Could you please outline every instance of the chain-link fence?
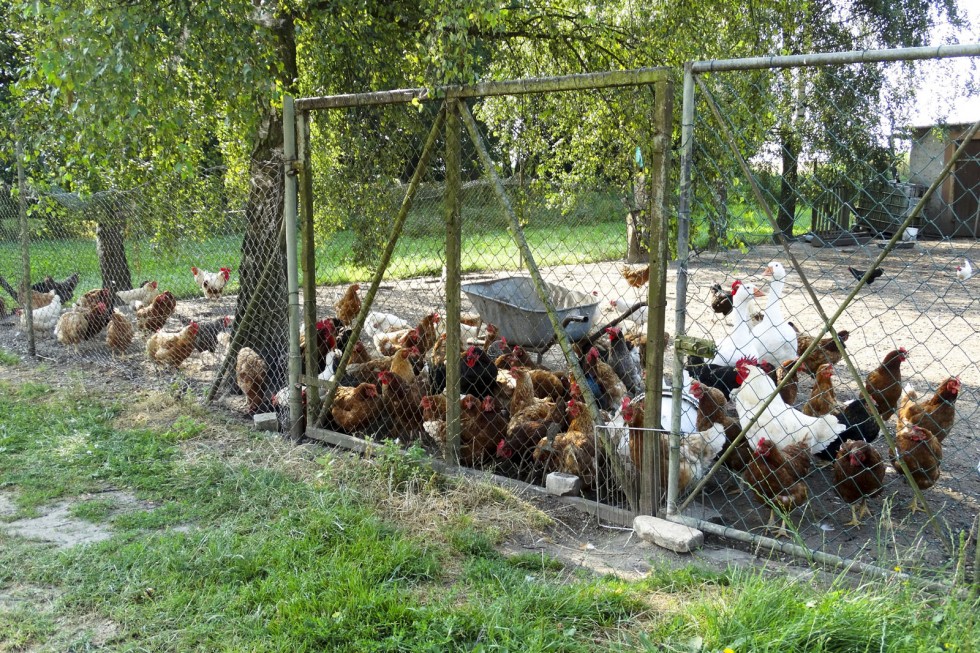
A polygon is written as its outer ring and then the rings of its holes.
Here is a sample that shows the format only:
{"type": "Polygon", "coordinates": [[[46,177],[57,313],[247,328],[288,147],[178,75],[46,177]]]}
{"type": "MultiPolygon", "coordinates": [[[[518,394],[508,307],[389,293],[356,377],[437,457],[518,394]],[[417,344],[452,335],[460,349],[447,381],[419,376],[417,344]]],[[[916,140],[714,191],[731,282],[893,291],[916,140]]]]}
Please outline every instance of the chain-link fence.
{"type": "Polygon", "coordinates": [[[670,129],[671,87],[665,70],[644,70],[453,89],[437,102],[413,92],[296,100],[300,129],[311,133],[298,147],[304,343],[300,378],[310,437],[351,444],[348,436],[397,439],[462,464],[541,484],[552,471],[577,476],[587,496],[601,496],[600,486],[612,479],[627,506],[654,499],[629,472],[630,461],[607,439],[595,440],[594,424],[614,419],[625,400],[645,392],[644,369],[662,376],[664,344],[662,318],[648,308],[650,285],[623,277],[622,261],[646,259],[652,225],[662,225],[670,129]],[[662,335],[647,347],[648,327],[662,335]],[[304,345],[317,337],[317,351],[304,345]]]}
{"type": "MultiPolygon", "coordinates": [[[[682,437],[676,467],[681,512],[697,507],[701,526],[757,546],[784,535],[792,546],[776,545],[780,550],[809,556],[826,554],[886,568],[953,575],[972,568],[980,500],[978,409],[980,377],[974,356],[979,350],[976,278],[969,276],[977,253],[980,141],[975,124],[926,124],[905,129],[915,102],[895,100],[900,90],[882,80],[901,80],[910,62],[885,63],[885,59],[924,58],[922,52],[861,55],[695,64],[686,82],[684,170],[677,313],[683,323],[680,353],[690,378],[684,392],[708,437],[682,437]],[[726,455],[721,462],[689,456],[690,447],[716,437],[726,455]],[[691,462],[705,463],[697,474],[691,462]]],[[[917,64],[923,78],[940,78],[949,62],[935,59],[917,64]]]]}
{"type": "MultiPolygon", "coordinates": [[[[10,352],[27,352],[26,296],[31,298],[35,350],[40,359],[58,364],[69,363],[102,373],[107,383],[116,378],[137,381],[179,382],[180,387],[202,397],[215,384],[241,309],[241,289],[251,267],[253,278],[270,258],[249,245],[249,214],[259,214],[261,206],[271,206],[271,225],[252,219],[253,230],[280,230],[282,164],[253,163],[248,171],[211,170],[194,177],[172,175],[131,190],[79,194],[56,189],[26,190],[24,203],[29,243],[31,290],[25,293],[21,239],[21,212],[14,193],[5,193],[0,202],[0,281],[6,314],[0,320],[0,344],[10,352]],[[262,176],[276,180],[271,186],[255,183],[262,176]]],[[[252,347],[266,351],[281,350],[281,385],[285,384],[286,343],[252,334],[252,347]]],[[[283,283],[271,297],[285,307],[283,283]]],[[[236,409],[243,399],[221,393],[236,409]]],[[[284,309],[276,319],[285,324],[284,309]]],[[[268,314],[276,307],[262,304],[268,314]]]]}

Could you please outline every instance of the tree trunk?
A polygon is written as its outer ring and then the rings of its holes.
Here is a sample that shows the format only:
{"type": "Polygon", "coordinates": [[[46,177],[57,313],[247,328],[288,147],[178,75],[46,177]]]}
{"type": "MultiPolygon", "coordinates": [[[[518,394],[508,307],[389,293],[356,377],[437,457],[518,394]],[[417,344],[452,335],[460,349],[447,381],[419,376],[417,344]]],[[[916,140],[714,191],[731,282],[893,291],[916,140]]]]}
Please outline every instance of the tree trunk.
{"type": "Polygon", "coordinates": [[[252,348],[265,360],[267,371],[263,393],[264,401],[258,412],[272,411],[269,398],[286,384],[288,348],[286,270],[285,251],[280,245],[280,233],[283,215],[284,195],[282,116],[279,111],[269,109],[263,117],[252,153],[249,173],[250,188],[246,211],[247,227],[242,246],[242,261],[239,273],[240,287],[235,318],[235,328],[246,328],[241,346],[252,348]],[[257,305],[248,324],[243,325],[242,318],[251,298],[258,290],[262,293],[256,297],[257,305]],[[269,278],[262,289],[256,288],[266,264],[270,260],[269,278]]]}
{"type": "Polygon", "coordinates": [[[125,250],[124,232],[126,224],[126,212],[122,202],[115,200],[110,200],[108,205],[103,208],[103,219],[97,223],[96,231],[98,260],[104,287],[112,288],[113,292],[132,289],[132,281],[125,250]]]}
{"type": "Polygon", "coordinates": [[[797,199],[798,172],[800,148],[799,139],[790,130],[784,129],[781,133],[782,171],[779,206],[777,217],[777,226],[780,232],[788,239],[793,238],[793,229],[797,199]]]}

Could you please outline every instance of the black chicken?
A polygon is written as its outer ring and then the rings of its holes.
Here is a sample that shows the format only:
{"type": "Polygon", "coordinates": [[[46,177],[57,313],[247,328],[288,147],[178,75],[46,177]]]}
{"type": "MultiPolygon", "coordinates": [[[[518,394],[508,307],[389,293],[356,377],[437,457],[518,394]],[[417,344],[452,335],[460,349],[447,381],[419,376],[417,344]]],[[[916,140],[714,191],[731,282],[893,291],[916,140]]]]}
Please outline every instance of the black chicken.
{"type": "Polygon", "coordinates": [[[877,423],[873,418],[866,403],[860,398],[848,403],[833,413],[837,418],[838,422],[848,427],[824,450],[816,455],[825,460],[833,460],[844,442],[862,440],[869,443],[874,442],[880,433],[880,429],[877,423]]]}
{"type": "Polygon", "coordinates": [[[475,346],[470,346],[462,356],[460,370],[460,391],[462,395],[470,394],[480,398],[493,395],[497,387],[497,369],[492,359],[486,354],[482,348],[475,346]]]}

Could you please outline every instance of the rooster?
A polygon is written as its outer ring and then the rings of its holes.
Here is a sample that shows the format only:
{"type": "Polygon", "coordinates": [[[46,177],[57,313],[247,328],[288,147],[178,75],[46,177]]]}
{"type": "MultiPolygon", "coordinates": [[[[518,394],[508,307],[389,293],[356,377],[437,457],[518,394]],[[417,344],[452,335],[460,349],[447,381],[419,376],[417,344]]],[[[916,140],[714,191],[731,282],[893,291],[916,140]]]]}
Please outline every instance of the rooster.
{"type": "Polygon", "coordinates": [[[115,354],[123,355],[132,342],[134,335],[134,328],[129,318],[117,310],[114,310],[108,327],[106,341],[107,347],[115,354]]]}
{"type": "Polygon", "coordinates": [[[880,366],[871,372],[866,379],[865,387],[883,420],[887,420],[895,413],[902,390],[902,382],[901,363],[907,360],[908,354],[906,348],[902,347],[887,353],[880,366]]]}
{"type": "MultiPolygon", "coordinates": [[[[831,415],[816,417],[808,416],[788,405],[777,395],[763,411],[759,419],[747,432],[747,437],[755,448],[763,437],[781,450],[798,443],[807,443],[811,453],[815,454],[827,448],[847,427],[831,415]]],[[[770,378],[758,367],[739,361],[738,366],[741,383],[738,391],[735,395],[735,403],[740,423],[746,425],[752,420],[761,404],[775,393],[775,386],[770,378]]]]}
{"type": "Polygon", "coordinates": [[[134,310],[139,307],[149,305],[159,294],[157,281],[147,281],[141,286],[132,290],[122,291],[117,291],[115,294],[121,301],[130,306],[134,310]]]}
{"type": "MultiPolygon", "coordinates": [[[[932,432],[915,424],[908,424],[897,432],[895,440],[898,449],[890,449],[890,455],[893,468],[904,477],[900,461],[905,463],[917,487],[921,490],[929,489],[937,482],[940,475],[940,466],[942,458],[942,445],[932,432]]],[[[913,498],[910,508],[910,512],[925,511],[918,504],[917,496],[913,492],[913,498]]]]}
{"type": "Polygon", "coordinates": [[[199,328],[197,322],[192,322],[178,333],[173,335],[166,335],[161,332],[157,332],[150,336],[146,343],[146,353],[151,360],[159,364],[169,365],[177,369],[193,352],[195,339],[199,328]]]}
{"type": "Polygon", "coordinates": [[[212,272],[192,266],[191,269],[196,283],[200,287],[206,298],[213,299],[220,297],[226,284],[230,279],[231,269],[226,267],[221,267],[217,273],[212,272]]]}
{"type": "Polygon", "coordinates": [[[872,515],[867,506],[867,499],[879,495],[883,488],[885,468],[881,455],[868,442],[858,441],[848,441],[840,448],[834,463],[834,487],[843,500],[850,504],[852,517],[845,525],[858,527],[862,525],[859,518],[872,515]]]}
{"type": "Polygon", "coordinates": [[[599,351],[596,347],[592,347],[580,362],[583,371],[589,384],[590,388],[598,403],[600,408],[604,410],[610,410],[621,405],[622,400],[628,393],[625,385],[616,374],[612,367],[600,359],[599,351]]]}
{"type": "Polygon", "coordinates": [[[135,313],[137,324],[141,330],[152,333],[160,330],[174,312],[176,307],[177,301],[173,293],[168,290],[159,295],[147,306],[137,309],[135,313]]]}
{"type": "Polygon", "coordinates": [[[253,415],[258,412],[266,401],[265,392],[266,377],[268,372],[268,367],[264,359],[250,347],[243,347],[238,354],[236,362],[236,382],[246,396],[246,414],[253,415]]]}
{"type": "Polygon", "coordinates": [[[899,409],[897,415],[897,429],[901,429],[905,426],[912,424],[920,426],[932,432],[938,441],[942,443],[951,431],[955,416],[955,404],[961,388],[961,381],[955,377],[950,377],[943,381],[939,388],[930,399],[916,403],[918,395],[911,385],[907,385],[901,397],[899,409]]]}

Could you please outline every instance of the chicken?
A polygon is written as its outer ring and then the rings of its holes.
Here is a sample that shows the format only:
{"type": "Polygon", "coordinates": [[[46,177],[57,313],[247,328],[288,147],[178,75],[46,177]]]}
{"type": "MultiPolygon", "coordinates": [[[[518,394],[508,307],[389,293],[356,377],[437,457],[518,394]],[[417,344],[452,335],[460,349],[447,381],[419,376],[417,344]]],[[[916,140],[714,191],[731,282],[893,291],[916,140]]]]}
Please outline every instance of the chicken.
{"type": "Polygon", "coordinates": [[[565,415],[561,404],[549,399],[539,399],[534,396],[533,383],[529,372],[523,368],[514,368],[510,371],[516,381],[510,404],[510,418],[506,433],[498,442],[497,453],[498,457],[512,461],[520,467],[527,463],[530,452],[541,439],[556,435],[565,427],[565,415]]]}
{"type": "Polygon", "coordinates": [[[597,348],[592,347],[585,356],[580,363],[600,408],[604,410],[610,410],[621,405],[623,397],[627,395],[627,389],[611,366],[601,360],[597,348]]]}
{"type": "Polygon", "coordinates": [[[782,514],[782,524],[775,534],[776,537],[789,537],[786,528],[786,515],[794,509],[808,500],[808,489],[802,478],[809,472],[811,465],[806,440],[797,442],[782,449],[763,436],[756,442],[752,460],[744,472],[744,478],[753,490],[759,502],[770,508],[770,518],[765,526],[770,527],[775,523],[775,515],[777,508],[782,514]]]}
{"type": "Polygon", "coordinates": [[[355,283],[348,287],[343,296],[334,305],[337,317],[343,325],[348,326],[352,324],[361,310],[361,301],[358,292],[361,286],[355,283]]]}
{"type": "Polygon", "coordinates": [[[371,311],[366,317],[363,329],[368,338],[372,338],[379,333],[388,333],[410,328],[409,322],[393,314],[371,311]]]}
{"type": "Polygon", "coordinates": [[[423,419],[421,405],[421,398],[415,385],[408,383],[389,370],[379,373],[378,379],[382,386],[382,393],[386,416],[391,420],[395,436],[411,439],[421,431],[423,419]]]}
{"type": "MultiPolygon", "coordinates": [[[[34,332],[50,333],[57,324],[62,312],[62,305],[60,297],[52,291],[50,293],[51,300],[48,304],[36,309],[32,309],[32,324],[34,332]]],[[[23,309],[18,309],[14,312],[20,317],[21,326],[26,329],[26,316],[23,309]]]]}
{"type": "Polygon", "coordinates": [[[879,452],[865,441],[847,441],[838,451],[834,464],[834,487],[843,500],[850,504],[852,519],[844,525],[858,527],[862,525],[859,518],[872,515],[867,506],[867,499],[882,493],[885,474],[885,466],[879,452]]]}
{"type": "Polygon", "coordinates": [[[733,311],[733,294],[723,289],[719,283],[716,283],[711,286],[711,298],[710,305],[714,313],[727,316],[733,311]]]}
{"type": "MultiPolygon", "coordinates": [[[[722,453],[730,449],[741,431],[741,425],[725,411],[726,400],[720,390],[703,385],[696,381],[691,384],[691,393],[698,401],[698,412],[696,420],[696,428],[698,432],[719,431],[723,434],[725,441],[722,453]]],[[[734,473],[741,473],[753,458],[752,450],[747,439],[743,438],[725,460],[724,465],[734,473]]]]}
{"type": "Polygon", "coordinates": [[[161,332],[157,332],[150,336],[146,343],[146,353],[151,360],[157,363],[171,366],[175,368],[180,366],[194,351],[194,344],[199,328],[197,322],[192,322],[175,335],[166,335],[161,332]]]}
{"type": "Polygon", "coordinates": [[[416,376],[412,362],[412,358],[416,358],[421,355],[416,347],[408,349],[402,349],[398,351],[392,356],[391,363],[389,368],[391,372],[398,376],[404,381],[409,384],[414,383],[416,376]]]}
{"type": "Polygon", "coordinates": [[[499,409],[493,397],[487,396],[481,401],[471,395],[465,395],[461,402],[462,411],[459,458],[460,465],[473,467],[491,464],[497,451],[497,444],[506,433],[507,419],[499,409]]]}
{"type": "Polygon", "coordinates": [[[643,330],[649,318],[649,309],[646,303],[641,302],[636,304],[632,304],[622,297],[619,297],[610,301],[610,307],[620,315],[630,314],[623,319],[631,321],[634,325],[633,330],[638,331],[643,330]],[[637,310],[632,310],[635,306],[637,310]]]}
{"type": "Polygon", "coordinates": [[[331,415],[334,421],[340,428],[349,433],[353,433],[367,426],[380,416],[380,412],[383,406],[383,401],[378,392],[375,384],[367,383],[361,383],[355,387],[338,386],[331,408],[331,415]]]}
{"type": "MultiPolygon", "coordinates": [[[[763,411],[758,421],[748,429],[747,436],[753,447],[757,447],[760,440],[764,438],[780,449],[785,449],[791,445],[806,442],[810,448],[810,452],[815,454],[827,448],[846,428],[832,415],[817,417],[807,416],[788,405],[777,395],[763,411]]],[[[759,368],[740,361],[738,367],[742,383],[734,398],[739,421],[743,426],[748,424],[758,411],[758,407],[775,392],[775,386],[771,379],[759,368]]]]}
{"type": "Polygon", "coordinates": [[[111,316],[111,320],[108,326],[106,341],[107,347],[115,354],[123,355],[132,342],[134,337],[134,328],[129,318],[117,310],[114,310],[111,316]]]}
{"type": "Polygon", "coordinates": [[[102,288],[91,290],[82,295],[75,306],[83,310],[90,310],[88,321],[82,336],[83,340],[92,339],[101,333],[110,322],[114,297],[110,288],[102,288]],[[100,304],[104,304],[106,309],[95,309],[100,304]]]}
{"type": "Polygon", "coordinates": [[[834,371],[832,364],[823,364],[818,368],[814,384],[809,398],[800,411],[806,415],[816,417],[829,414],[838,406],[832,380],[834,371]]]}
{"type": "Polygon", "coordinates": [[[117,291],[115,294],[120,300],[131,307],[149,305],[159,294],[157,281],[148,281],[141,286],[132,290],[122,291],[117,291]]]}
{"type": "Polygon", "coordinates": [[[63,305],[71,300],[75,289],[79,281],[80,277],[79,273],[75,272],[61,281],[54,280],[51,276],[47,276],[43,281],[32,286],[32,290],[38,292],[45,293],[53,291],[57,294],[63,305]]]}
{"type": "MultiPolygon", "coordinates": [[[[836,365],[843,358],[831,335],[820,340],[819,344],[805,359],[800,368],[814,376],[821,365],[826,364],[836,365]]],[[[813,341],[813,337],[807,334],[799,332],[793,323],[789,321],[788,325],[797,331],[797,355],[801,357],[813,341]]],[[[845,347],[849,336],[849,330],[842,330],[837,332],[840,340],[845,347]]]]}
{"type": "Polygon", "coordinates": [[[911,385],[907,385],[901,397],[899,409],[897,415],[897,429],[901,429],[907,425],[914,424],[931,431],[939,442],[943,443],[953,427],[955,415],[955,404],[961,388],[961,381],[955,377],[951,377],[944,380],[933,396],[926,401],[916,402],[918,395],[911,385]]]}
{"type": "Polygon", "coordinates": [[[564,373],[556,373],[544,369],[536,368],[527,370],[528,374],[530,375],[535,397],[545,399],[550,399],[557,402],[562,402],[567,401],[570,397],[570,383],[568,375],[564,373]]]}
{"type": "Polygon", "coordinates": [[[786,274],[785,268],[779,261],[771,261],[765,270],[764,275],[772,276],[772,280],[762,321],[752,327],[752,333],[755,338],[761,359],[775,366],[782,361],[797,355],[798,338],[795,329],[784,319],[782,309],[782,297],[786,274]]]}
{"type": "Polygon", "coordinates": [[[571,400],[567,402],[567,411],[571,419],[566,431],[555,436],[552,442],[546,436],[539,440],[532,455],[535,462],[542,467],[545,474],[556,471],[577,476],[582,480],[583,490],[591,491],[596,489],[597,466],[594,423],[581,401],[571,400]]]}
{"type": "Polygon", "coordinates": [[[177,300],[171,291],[165,291],[159,295],[152,301],[150,305],[137,309],[135,313],[137,324],[140,329],[151,333],[159,331],[175,311],[177,300]]]}
{"type": "Polygon", "coordinates": [[[55,335],[59,342],[66,345],[76,345],[97,335],[111,319],[111,313],[106,304],[101,301],[90,307],[76,306],[71,310],[62,314],[55,327],[55,335]]]}
{"type": "MultiPolygon", "coordinates": [[[[625,443],[629,458],[635,468],[640,469],[642,462],[642,454],[646,431],[644,431],[644,402],[643,398],[632,400],[628,397],[624,397],[621,404],[621,414],[628,429],[625,443]]],[[[623,449],[622,442],[619,449],[623,449]]]]}
{"type": "Polygon", "coordinates": [[[837,452],[844,443],[850,441],[862,441],[870,443],[874,441],[881,432],[876,421],[872,416],[868,404],[859,398],[836,408],[832,414],[836,417],[838,421],[847,428],[839,434],[837,439],[830,443],[824,451],[818,452],[817,456],[825,460],[831,461],[835,460],[837,452]]]}
{"type": "Polygon", "coordinates": [[[226,267],[222,267],[215,273],[192,266],[191,269],[196,283],[200,287],[206,298],[211,299],[215,299],[221,296],[224,288],[230,278],[231,269],[226,267]]]}
{"type": "Polygon", "coordinates": [[[236,382],[243,392],[246,398],[246,415],[252,415],[258,412],[266,402],[266,393],[265,389],[268,367],[265,361],[259,354],[249,347],[242,347],[239,352],[236,361],[236,382]]]}
{"type": "MultiPolygon", "coordinates": [[[[940,467],[942,459],[942,445],[933,433],[922,427],[914,424],[908,424],[897,432],[895,438],[897,449],[890,449],[890,456],[892,464],[895,470],[905,478],[899,461],[904,462],[908,468],[914,482],[920,490],[931,488],[937,481],[940,475],[940,467]]],[[[917,497],[914,493],[910,508],[910,512],[924,511],[924,507],[919,509],[917,497]]]]}
{"type": "Polygon", "coordinates": [[[902,384],[901,363],[907,360],[907,350],[904,347],[890,351],[884,358],[880,366],[871,372],[866,379],[865,387],[883,420],[888,420],[895,413],[902,390],[902,384]]]}
{"type": "Polygon", "coordinates": [[[608,335],[610,343],[610,354],[609,359],[611,367],[624,384],[628,394],[635,396],[644,392],[645,388],[643,378],[638,366],[638,360],[634,359],[620,329],[616,327],[609,327],[604,330],[608,335]]]}
{"type": "MultiPolygon", "coordinates": [[[[641,371],[646,368],[646,362],[647,337],[646,333],[628,333],[624,336],[631,349],[631,353],[637,366],[641,371]]],[[[667,349],[669,342],[668,334],[665,331],[664,345],[664,349],[667,349]]]]}
{"type": "Polygon", "coordinates": [[[634,269],[624,266],[620,269],[623,277],[631,287],[641,287],[649,282],[650,266],[648,265],[641,268],[634,269]]]}
{"type": "MultiPolygon", "coordinates": [[[[336,326],[331,320],[327,319],[315,323],[317,353],[316,358],[317,362],[315,370],[317,375],[324,371],[328,355],[338,347],[338,343],[336,337],[336,326]]],[[[306,335],[304,330],[300,335],[301,369],[306,374],[306,364],[307,360],[306,347],[306,335]]]]}
{"type": "Polygon", "coordinates": [[[441,449],[445,449],[446,437],[447,398],[444,394],[424,395],[420,401],[422,409],[423,430],[441,449]]]}
{"type": "Polygon", "coordinates": [[[798,371],[790,374],[791,367],[796,363],[796,359],[790,359],[782,363],[779,369],[776,370],[776,380],[777,386],[786,376],[790,376],[789,380],[785,383],[780,391],[780,396],[787,405],[794,405],[798,397],[798,371]]]}
{"type": "Polygon", "coordinates": [[[752,296],[756,296],[760,294],[753,285],[736,280],[733,284],[733,303],[735,315],[733,330],[716,345],[716,355],[710,362],[717,365],[733,365],[741,358],[753,358],[761,361],[761,353],[758,340],[753,334],[749,313],[749,302],[752,296]]]}
{"type": "Polygon", "coordinates": [[[197,336],[195,340],[194,350],[200,352],[208,352],[215,353],[218,346],[218,335],[228,330],[233,322],[233,316],[228,315],[219,317],[204,323],[199,324],[199,328],[197,336]]]}
{"type": "Polygon", "coordinates": [[[460,394],[471,394],[479,398],[495,394],[498,386],[497,379],[497,369],[493,362],[480,347],[470,346],[461,358],[460,367],[460,394]]]}
{"type": "MultiPolygon", "coordinates": [[[[707,363],[701,357],[694,355],[689,355],[685,369],[688,374],[705,386],[717,389],[722,392],[726,400],[730,399],[731,394],[739,385],[739,374],[736,365],[723,365],[707,363]]],[[[744,361],[753,365],[758,364],[755,358],[744,358],[737,362],[744,361]]]]}

